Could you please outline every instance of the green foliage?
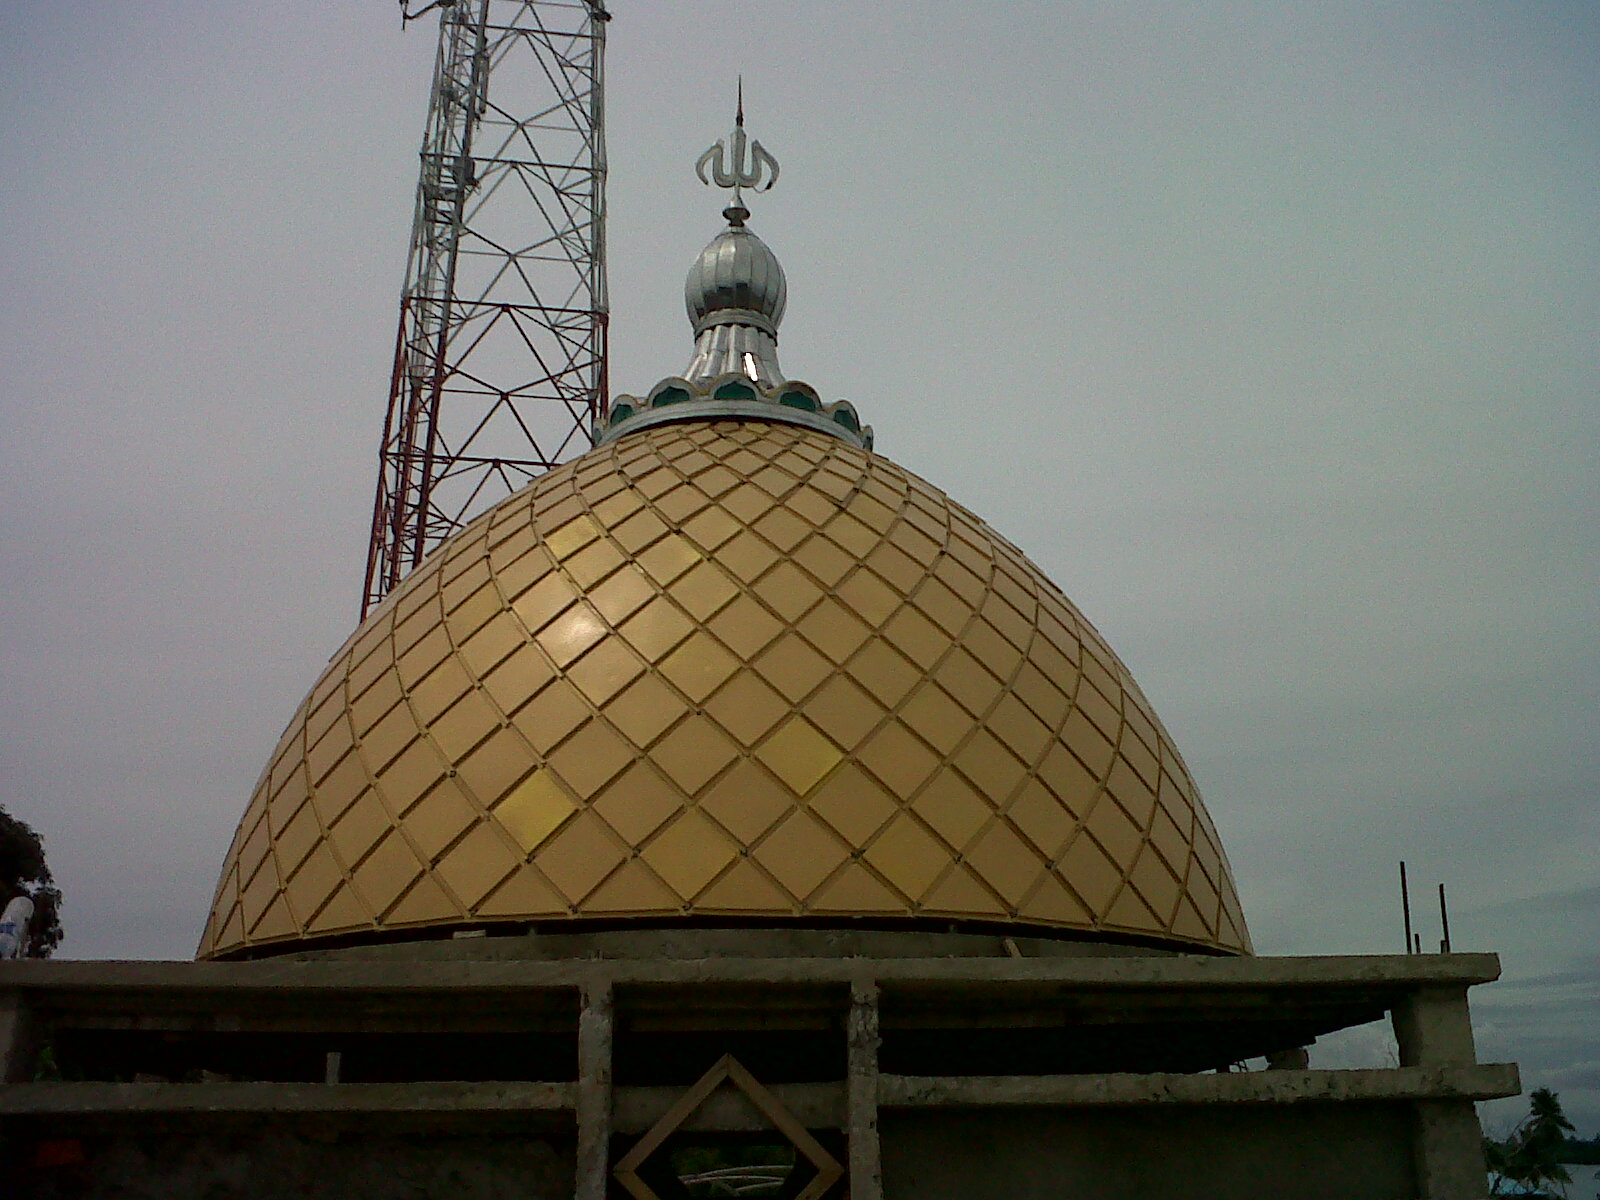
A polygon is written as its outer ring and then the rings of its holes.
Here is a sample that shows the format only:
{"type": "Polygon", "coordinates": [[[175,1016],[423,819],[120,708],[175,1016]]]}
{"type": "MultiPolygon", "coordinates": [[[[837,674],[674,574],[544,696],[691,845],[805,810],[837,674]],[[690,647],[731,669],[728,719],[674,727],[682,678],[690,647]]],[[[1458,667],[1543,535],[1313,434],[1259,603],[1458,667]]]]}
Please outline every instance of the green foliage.
{"type": "Polygon", "coordinates": [[[1548,1088],[1539,1088],[1530,1093],[1529,1113],[1503,1141],[1485,1139],[1485,1160],[1494,1177],[1493,1195],[1545,1196],[1546,1185],[1569,1183],[1570,1176],[1561,1163],[1567,1156],[1567,1134],[1575,1129],[1563,1113],[1558,1096],[1548,1088]],[[1509,1190],[1507,1185],[1518,1185],[1519,1190],[1509,1190]]]}
{"type": "Polygon", "coordinates": [[[12,816],[0,805],[0,907],[19,894],[29,895],[36,909],[31,924],[27,956],[38,958],[48,957],[60,943],[63,934],[59,916],[62,898],[46,862],[42,840],[28,824],[12,816]]]}

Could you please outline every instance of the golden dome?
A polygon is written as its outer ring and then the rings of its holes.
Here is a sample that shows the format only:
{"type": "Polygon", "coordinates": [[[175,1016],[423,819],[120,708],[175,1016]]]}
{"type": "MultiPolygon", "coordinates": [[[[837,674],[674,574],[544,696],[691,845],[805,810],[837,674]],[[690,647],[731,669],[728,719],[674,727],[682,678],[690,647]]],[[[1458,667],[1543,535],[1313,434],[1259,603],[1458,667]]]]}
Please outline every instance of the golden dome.
{"type": "Polygon", "coordinates": [[[229,853],[199,954],[208,957],[497,924],[555,927],[630,919],[799,923],[957,921],[1247,954],[1249,942],[1222,847],[1179,755],[1126,669],[1074,607],[1021,553],[939,491],[881,457],[806,427],[760,422],[703,421],[646,428],[552,471],[482,516],[410,576],[343,646],[292,720],[254,794],[229,853]]]}

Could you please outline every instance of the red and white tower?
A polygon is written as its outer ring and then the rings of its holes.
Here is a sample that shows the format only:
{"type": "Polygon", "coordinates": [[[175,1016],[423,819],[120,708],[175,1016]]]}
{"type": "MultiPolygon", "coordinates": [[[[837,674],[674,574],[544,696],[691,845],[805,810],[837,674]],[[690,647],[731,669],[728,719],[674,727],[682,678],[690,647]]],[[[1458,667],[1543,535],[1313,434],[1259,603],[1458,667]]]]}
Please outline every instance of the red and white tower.
{"type": "Polygon", "coordinates": [[[406,17],[439,11],[439,39],[382,445],[362,603],[363,616],[434,548],[477,513],[550,467],[587,448],[606,393],[605,155],[603,121],[603,57],[607,14],[599,0],[438,0],[406,17]]]}

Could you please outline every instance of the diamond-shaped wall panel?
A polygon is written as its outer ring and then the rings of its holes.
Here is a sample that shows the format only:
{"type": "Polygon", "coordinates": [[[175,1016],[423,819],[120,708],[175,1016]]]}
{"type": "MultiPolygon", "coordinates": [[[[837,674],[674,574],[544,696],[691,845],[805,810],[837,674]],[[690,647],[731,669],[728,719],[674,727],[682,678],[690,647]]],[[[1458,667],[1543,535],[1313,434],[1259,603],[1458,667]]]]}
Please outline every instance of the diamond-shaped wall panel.
{"type": "Polygon", "coordinates": [[[688,422],[643,430],[550,472],[478,519],[405,580],[336,655],[281,739],[231,847],[200,951],[207,958],[284,950],[321,938],[377,940],[416,928],[651,918],[966,920],[1245,953],[1249,942],[1225,856],[1180,756],[1121,663],[1079,613],[1019,551],[931,486],[880,457],[786,423],[688,422]]]}

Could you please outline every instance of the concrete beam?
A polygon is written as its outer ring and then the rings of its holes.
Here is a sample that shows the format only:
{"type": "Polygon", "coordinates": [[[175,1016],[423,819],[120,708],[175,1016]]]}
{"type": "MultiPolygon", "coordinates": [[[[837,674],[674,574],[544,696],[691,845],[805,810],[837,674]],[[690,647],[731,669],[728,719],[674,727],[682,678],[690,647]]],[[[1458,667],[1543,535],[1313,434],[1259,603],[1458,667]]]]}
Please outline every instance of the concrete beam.
{"type": "Polygon", "coordinates": [[[963,958],[870,960],[854,958],[526,961],[404,961],[105,962],[26,960],[0,962],[0,989],[88,994],[138,993],[146,1006],[166,1006],[184,995],[256,992],[261,994],[364,992],[427,995],[505,990],[579,988],[601,984],[678,984],[740,982],[756,984],[877,982],[887,986],[1034,982],[1109,989],[1183,986],[1203,990],[1286,986],[1401,990],[1424,985],[1470,986],[1499,978],[1499,958],[1492,954],[1445,955],[1331,956],[1270,958],[1181,955],[1114,958],[963,958]]]}
{"type": "Polygon", "coordinates": [[[44,1082],[13,1085],[0,1090],[0,1116],[50,1116],[183,1115],[192,1117],[243,1114],[297,1114],[555,1112],[573,1109],[575,1085],[570,1083],[498,1082],[353,1083],[333,1085],[318,1083],[116,1083],[44,1082]]]}
{"type": "Polygon", "coordinates": [[[848,1150],[848,1179],[850,1200],[882,1200],[883,1191],[880,1141],[878,1126],[878,1102],[880,1087],[879,1052],[881,1044],[877,986],[861,982],[852,988],[851,1007],[847,1020],[848,1150]]]}
{"type": "MultiPolygon", "coordinates": [[[[843,1083],[771,1084],[768,1089],[802,1126],[812,1129],[843,1129],[846,1124],[846,1088],[843,1083]]],[[[677,1127],[686,1131],[739,1132],[770,1131],[773,1123],[737,1089],[725,1086],[713,1093],[677,1127]]],[[[683,1087],[616,1087],[613,1120],[613,1133],[635,1135],[647,1133],[683,1098],[683,1087]]]]}
{"type": "Polygon", "coordinates": [[[578,1058],[579,1078],[576,1085],[577,1144],[575,1200],[606,1200],[610,1178],[610,1146],[613,1124],[613,1060],[614,1026],[613,994],[609,983],[601,982],[585,987],[578,1031],[578,1058]]]}
{"type": "Polygon", "coordinates": [[[34,1040],[33,1018],[27,996],[17,991],[0,992],[0,1084],[26,1081],[32,1079],[34,1060],[34,1040]]]}
{"type": "Polygon", "coordinates": [[[1117,1074],[981,1077],[927,1077],[884,1075],[880,1078],[879,1107],[972,1107],[1017,1106],[1072,1107],[1141,1105],[1286,1104],[1362,1101],[1484,1100],[1519,1094],[1521,1082],[1513,1064],[1489,1064],[1467,1067],[1317,1071],[1283,1070],[1218,1074],[1117,1074]]]}
{"type": "Polygon", "coordinates": [[[1476,1061],[1475,1046],[1465,986],[1428,986],[1410,993],[1397,1003],[1391,1016],[1402,1066],[1451,1066],[1470,1065],[1476,1061]]]}

